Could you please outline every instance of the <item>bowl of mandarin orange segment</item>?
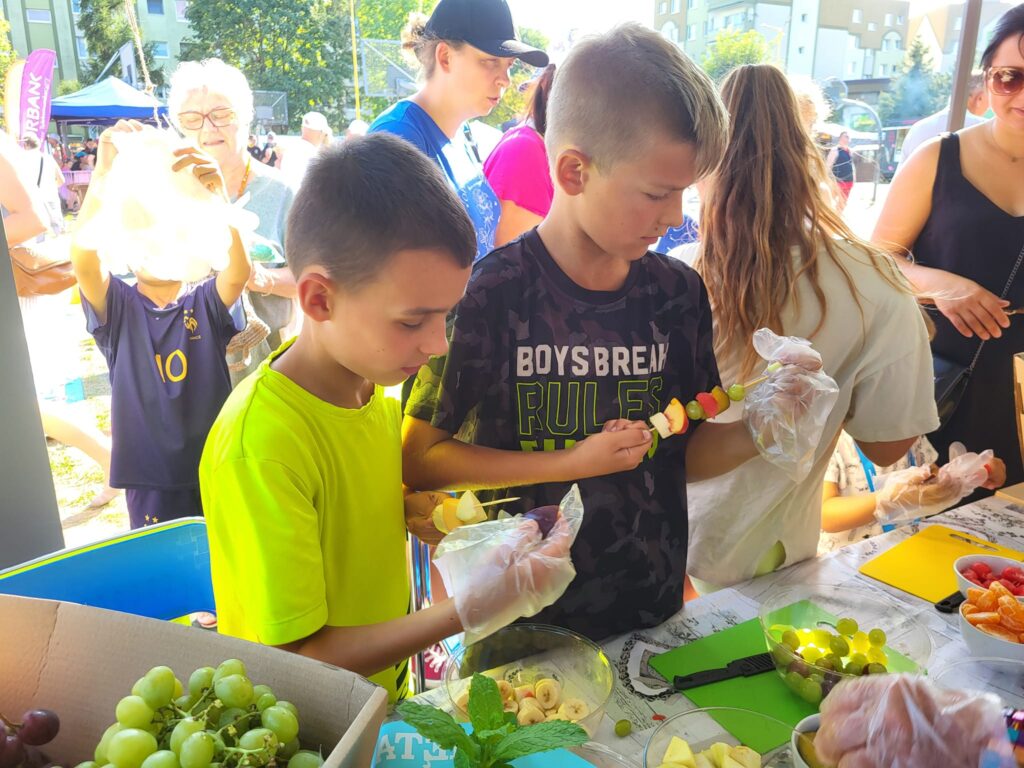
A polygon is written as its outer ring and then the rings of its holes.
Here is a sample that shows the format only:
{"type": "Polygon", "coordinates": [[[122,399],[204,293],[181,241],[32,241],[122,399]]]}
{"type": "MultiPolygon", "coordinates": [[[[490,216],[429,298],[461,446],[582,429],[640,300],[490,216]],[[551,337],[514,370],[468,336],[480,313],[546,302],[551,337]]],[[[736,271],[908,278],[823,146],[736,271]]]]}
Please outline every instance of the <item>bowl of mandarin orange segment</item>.
{"type": "Polygon", "coordinates": [[[972,656],[1024,661],[1024,603],[1001,581],[991,581],[987,587],[972,586],[965,590],[966,600],[959,608],[959,621],[962,637],[972,656]]]}

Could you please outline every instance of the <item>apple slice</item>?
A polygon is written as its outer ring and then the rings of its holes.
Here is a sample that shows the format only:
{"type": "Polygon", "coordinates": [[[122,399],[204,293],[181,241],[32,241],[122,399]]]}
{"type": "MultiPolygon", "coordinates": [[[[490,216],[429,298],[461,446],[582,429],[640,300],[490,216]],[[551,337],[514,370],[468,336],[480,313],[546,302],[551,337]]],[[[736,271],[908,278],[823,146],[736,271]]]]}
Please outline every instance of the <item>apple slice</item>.
{"type": "Polygon", "coordinates": [[[685,409],[681,402],[677,399],[673,398],[665,409],[664,414],[669,424],[672,434],[682,434],[687,431],[689,424],[685,409]]]}

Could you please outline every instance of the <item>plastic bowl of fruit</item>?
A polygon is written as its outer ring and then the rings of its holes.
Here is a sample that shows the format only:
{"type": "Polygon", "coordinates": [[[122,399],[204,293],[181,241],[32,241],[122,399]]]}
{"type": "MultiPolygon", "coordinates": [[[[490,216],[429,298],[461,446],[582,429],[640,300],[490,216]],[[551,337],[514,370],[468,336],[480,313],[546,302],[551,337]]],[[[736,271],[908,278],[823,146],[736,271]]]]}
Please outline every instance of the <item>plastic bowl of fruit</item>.
{"type": "Polygon", "coordinates": [[[959,623],[962,637],[972,656],[1024,661],[1024,606],[1001,582],[995,581],[989,589],[970,587],[967,591],[967,599],[959,608],[959,623]]]}
{"type": "Polygon", "coordinates": [[[961,659],[946,666],[933,673],[933,681],[940,687],[954,691],[991,693],[999,696],[1005,706],[1024,710],[1024,662],[990,657],[961,659]]]}
{"type": "Polygon", "coordinates": [[[449,659],[444,672],[447,691],[457,718],[468,720],[467,707],[471,678],[476,672],[496,679],[507,711],[515,713],[520,724],[527,725],[546,720],[561,719],[577,722],[593,737],[600,723],[613,689],[615,677],[611,663],[601,648],[587,638],[562,628],[532,624],[520,624],[507,627],[464,649],[449,659]]]}
{"type": "Polygon", "coordinates": [[[813,704],[819,704],[842,679],[869,674],[884,674],[890,672],[924,673],[933,649],[932,636],[921,623],[908,615],[900,604],[883,595],[856,588],[823,587],[791,587],[771,594],[762,604],[759,619],[777,672],[794,694],[813,704]]]}
{"type": "Polygon", "coordinates": [[[995,581],[999,581],[1019,599],[1024,600],[1024,563],[1008,558],[983,555],[969,555],[958,558],[953,565],[960,593],[966,597],[968,588],[988,588],[995,581]]]}
{"type": "Polygon", "coordinates": [[[644,768],[675,768],[679,766],[694,766],[698,768],[793,768],[790,745],[793,728],[780,721],[752,710],[726,707],[708,707],[685,712],[667,719],[652,734],[644,750],[643,762],[644,768]],[[745,733],[751,744],[744,744],[732,735],[733,731],[745,733]]]}

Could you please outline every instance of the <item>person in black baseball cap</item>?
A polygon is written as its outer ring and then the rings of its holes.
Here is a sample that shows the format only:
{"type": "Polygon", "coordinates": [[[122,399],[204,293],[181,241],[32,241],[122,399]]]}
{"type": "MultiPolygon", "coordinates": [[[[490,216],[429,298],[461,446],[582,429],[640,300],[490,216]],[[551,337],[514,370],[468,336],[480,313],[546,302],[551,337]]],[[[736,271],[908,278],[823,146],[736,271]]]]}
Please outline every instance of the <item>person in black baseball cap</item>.
{"type": "Polygon", "coordinates": [[[403,47],[421,68],[422,85],[413,96],[394,105],[378,117],[370,127],[370,132],[386,131],[405,138],[438,163],[466,206],[477,232],[479,258],[493,249],[501,204],[483,175],[481,153],[473,140],[467,121],[487,115],[497,106],[510,83],[509,72],[516,59],[541,68],[549,62],[547,54],[518,40],[507,0],[440,0],[430,17],[414,13],[402,35],[403,47]]]}

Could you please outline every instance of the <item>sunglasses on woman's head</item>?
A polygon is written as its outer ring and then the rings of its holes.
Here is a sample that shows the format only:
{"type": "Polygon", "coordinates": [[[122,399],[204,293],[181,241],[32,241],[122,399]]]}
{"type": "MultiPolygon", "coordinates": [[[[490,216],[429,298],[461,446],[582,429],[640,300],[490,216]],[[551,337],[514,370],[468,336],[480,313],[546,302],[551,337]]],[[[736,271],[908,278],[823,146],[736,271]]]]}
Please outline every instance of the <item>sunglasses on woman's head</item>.
{"type": "Polygon", "coordinates": [[[236,121],[236,114],[232,108],[223,107],[214,109],[207,113],[192,111],[178,113],[178,122],[181,128],[188,130],[200,130],[208,118],[213,127],[227,127],[236,121]]]}
{"type": "Polygon", "coordinates": [[[1013,67],[990,67],[986,73],[990,91],[998,95],[1012,95],[1018,93],[1024,86],[1024,69],[1013,67]]]}

